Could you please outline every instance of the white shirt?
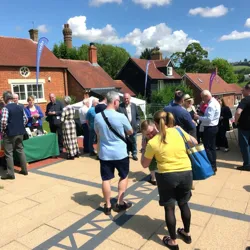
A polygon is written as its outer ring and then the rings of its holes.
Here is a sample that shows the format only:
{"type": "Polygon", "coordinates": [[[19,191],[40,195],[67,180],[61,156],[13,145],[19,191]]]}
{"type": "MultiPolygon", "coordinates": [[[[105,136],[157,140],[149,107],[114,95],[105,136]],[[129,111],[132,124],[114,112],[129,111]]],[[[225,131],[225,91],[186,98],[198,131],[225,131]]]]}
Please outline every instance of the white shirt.
{"type": "Polygon", "coordinates": [[[81,107],[79,111],[79,116],[81,124],[85,124],[86,122],[86,116],[89,109],[86,105],[83,105],[82,109],[81,107]]]}
{"type": "Polygon", "coordinates": [[[126,107],[127,114],[129,122],[133,121],[132,120],[132,115],[131,108],[131,104],[128,104],[126,107]]]}
{"type": "Polygon", "coordinates": [[[206,109],[204,116],[200,116],[199,120],[202,122],[201,126],[216,126],[218,125],[221,111],[221,107],[219,103],[216,99],[212,97],[210,101],[208,102],[208,106],[206,109]]]}

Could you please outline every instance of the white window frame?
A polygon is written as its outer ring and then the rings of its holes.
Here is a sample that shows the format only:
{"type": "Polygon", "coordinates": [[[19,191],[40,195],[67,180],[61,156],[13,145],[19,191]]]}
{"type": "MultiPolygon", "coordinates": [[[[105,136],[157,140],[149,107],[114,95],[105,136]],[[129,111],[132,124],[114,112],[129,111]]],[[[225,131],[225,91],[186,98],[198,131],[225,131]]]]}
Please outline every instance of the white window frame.
{"type": "Polygon", "coordinates": [[[173,67],[168,66],[167,69],[167,74],[168,76],[172,76],[173,74],[173,67]],[[170,74],[169,70],[170,71],[171,68],[171,74],[170,74]]]}
{"type": "Polygon", "coordinates": [[[164,81],[162,80],[158,80],[158,91],[162,90],[164,87],[164,81]]]}
{"type": "MultiPolygon", "coordinates": [[[[28,85],[36,85],[36,79],[9,79],[8,82],[11,86],[11,91],[14,92],[14,85],[24,85],[25,89],[26,100],[19,100],[19,102],[23,104],[27,104],[28,93],[27,88],[28,85]]],[[[39,79],[38,82],[38,84],[42,86],[43,98],[35,99],[35,103],[45,103],[48,101],[45,98],[45,93],[44,89],[45,79],[39,79]]]]}

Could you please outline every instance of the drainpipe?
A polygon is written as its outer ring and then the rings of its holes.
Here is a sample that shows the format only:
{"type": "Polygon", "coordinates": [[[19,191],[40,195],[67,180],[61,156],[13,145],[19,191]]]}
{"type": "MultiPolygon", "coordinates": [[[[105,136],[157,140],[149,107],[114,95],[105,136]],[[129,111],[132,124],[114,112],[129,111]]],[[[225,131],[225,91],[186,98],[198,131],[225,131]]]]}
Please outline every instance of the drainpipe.
{"type": "Polygon", "coordinates": [[[64,73],[63,71],[64,77],[64,86],[65,96],[68,96],[68,84],[67,73],[67,69],[64,69],[64,73]]]}

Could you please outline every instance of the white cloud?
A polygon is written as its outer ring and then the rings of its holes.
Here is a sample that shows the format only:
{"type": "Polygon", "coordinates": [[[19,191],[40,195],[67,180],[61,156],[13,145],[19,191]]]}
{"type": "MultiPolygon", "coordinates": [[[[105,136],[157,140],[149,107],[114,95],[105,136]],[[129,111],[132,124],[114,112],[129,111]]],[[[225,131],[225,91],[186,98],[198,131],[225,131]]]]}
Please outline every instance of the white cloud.
{"type": "Polygon", "coordinates": [[[73,32],[73,36],[89,42],[97,42],[113,44],[118,44],[127,43],[136,47],[136,55],[140,55],[141,52],[146,48],[152,48],[156,46],[160,47],[161,51],[164,53],[170,54],[179,51],[184,51],[189,43],[199,42],[188,37],[188,34],[181,30],[173,31],[165,23],[161,23],[154,26],[149,27],[143,30],[136,28],[132,31],[123,37],[119,37],[117,31],[109,24],[102,28],[88,28],[86,22],[86,16],[77,16],[69,19],[68,22],[73,32]]]}
{"type": "Polygon", "coordinates": [[[209,52],[215,51],[214,50],[214,48],[210,47],[204,47],[204,49],[209,52]]]}
{"type": "Polygon", "coordinates": [[[245,23],[245,26],[249,28],[250,28],[250,18],[248,18],[245,23]]]}
{"type": "Polygon", "coordinates": [[[43,33],[47,33],[48,31],[48,29],[44,23],[43,25],[39,25],[37,28],[39,32],[43,33]]]}
{"type": "Polygon", "coordinates": [[[219,40],[221,41],[230,40],[238,40],[248,38],[250,38],[250,32],[239,32],[235,30],[236,31],[231,32],[230,34],[221,36],[219,40]]]}
{"type": "Polygon", "coordinates": [[[228,12],[228,7],[227,9],[224,5],[220,5],[212,8],[208,7],[203,8],[201,7],[200,7],[192,9],[189,10],[189,14],[194,15],[199,15],[203,17],[220,17],[226,15],[228,12]]]}
{"type": "Polygon", "coordinates": [[[104,4],[110,3],[114,3],[121,4],[122,2],[122,0],[89,0],[89,4],[92,6],[96,6],[97,7],[104,4]]]}
{"type": "Polygon", "coordinates": [[[151,8],[154,5],[159,6],[163,6],[168,5],[173,1],[171,0],[133,0],[134,3],[142,5],[142,6],[147,9],[151,8]]]}

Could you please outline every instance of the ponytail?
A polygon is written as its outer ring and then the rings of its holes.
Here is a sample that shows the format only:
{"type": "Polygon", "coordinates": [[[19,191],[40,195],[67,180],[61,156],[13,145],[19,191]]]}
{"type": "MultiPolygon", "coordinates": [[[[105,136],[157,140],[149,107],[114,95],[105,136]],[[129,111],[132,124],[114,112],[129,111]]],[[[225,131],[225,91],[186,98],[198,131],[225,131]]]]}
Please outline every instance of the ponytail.
{"type": "Polygon", "coordinates": [[[161,138],[161,142],[165,144],[167,144],[166,139],[166,125],[165,127],[166,122],[165,117],[161,117],[159,121],[159,133],[161,138]]]}

